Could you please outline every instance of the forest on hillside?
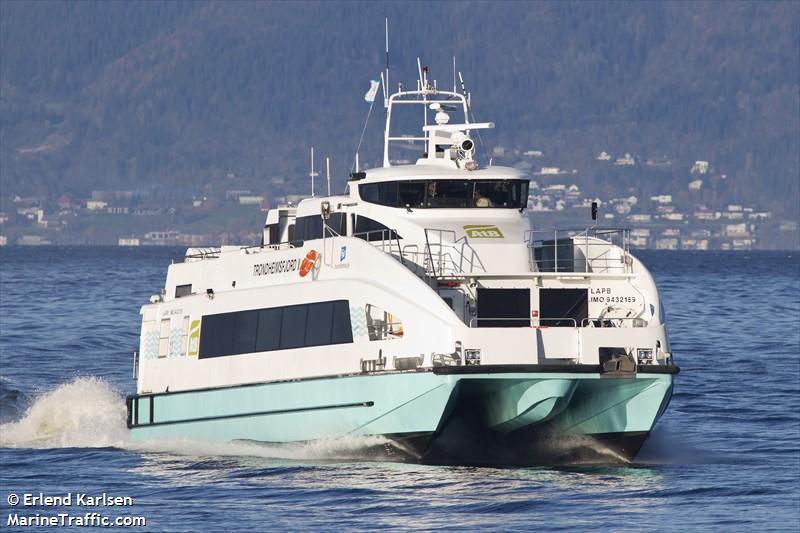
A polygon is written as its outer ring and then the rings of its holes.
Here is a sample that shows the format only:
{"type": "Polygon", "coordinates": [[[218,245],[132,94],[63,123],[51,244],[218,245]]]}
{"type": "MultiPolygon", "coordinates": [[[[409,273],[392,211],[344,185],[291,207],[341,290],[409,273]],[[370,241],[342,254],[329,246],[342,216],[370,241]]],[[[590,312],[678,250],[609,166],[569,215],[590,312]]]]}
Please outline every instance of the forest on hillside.
{"type": "MultiPolygon", "coordinates": [[[[476,119],[496,121],[497,129],[484,135],[485,148],[542,149],[547,157],[539,163],[581,169],[583,178],[601,190],[613,190],[620,176],[593,170],[598,151],[668,158],[677,163],[672,171],[660,174],[665,189],[685,183],[693,160],[707,160],[732,183],[732,194],[795,217],[800,195],[800,5],[796,2],[458,2],[430,3],[364,2],[198,2],[192,1],[24,2],[7,0],[0,3],[0,173],[3,195],[84,195],[93,189],[142,188],[156,184],[182,190],[198,188],[232,174],[266,185],[270,177],[307,175],[309,146],[332,155],[337,183],[344,182],[367,110],[362,95],[383,67],[383,17],[390,18],[392,80],[414,85],[418,55],[443,85],[451,84],[453,55],[472,93],[476,119]]],[[[361,160],[379,163],[383,113],[373,112],[361,160]]]]}

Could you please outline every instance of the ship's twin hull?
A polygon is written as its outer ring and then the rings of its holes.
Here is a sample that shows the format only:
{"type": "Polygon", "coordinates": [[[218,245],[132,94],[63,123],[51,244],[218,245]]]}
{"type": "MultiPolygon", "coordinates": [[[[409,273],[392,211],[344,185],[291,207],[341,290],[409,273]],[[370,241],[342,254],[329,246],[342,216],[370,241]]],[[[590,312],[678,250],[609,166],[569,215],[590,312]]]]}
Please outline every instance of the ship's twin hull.
{"type": "Polygon", "coordinates": [[[537,367],[447,367],[423,371],[375,373],[137,396],[128,399],[128,420],[132,435],[136,440],[174,438],[222,441],[244,440],[271,443],[292,443],[352,436],[385,436],[379,448],[391,456],[439,464],[538,464],[589,461],[611,462],[632,459],[671,399],[674,367],[659,367],[645,373],[612,375],[600,373],[598,368],[577,365],[563,371],[537,367]]]}

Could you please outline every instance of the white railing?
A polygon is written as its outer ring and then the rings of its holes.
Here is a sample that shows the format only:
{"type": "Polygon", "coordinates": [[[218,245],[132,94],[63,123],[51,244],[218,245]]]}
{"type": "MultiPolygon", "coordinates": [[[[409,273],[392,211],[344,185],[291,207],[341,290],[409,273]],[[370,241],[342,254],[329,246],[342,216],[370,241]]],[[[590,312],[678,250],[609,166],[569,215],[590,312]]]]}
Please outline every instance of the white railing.
{"type": "Polygon", "coordinates": [[[426,272],[430,277],[445,277],[460,276],[487,272],[477,253],[469,244],[465,236],[456,239],[455,231],[438,229],[426,228],[425,233],[426,242],[424,264],[426,272]]]}
{"type": "Polygon", "coordinates": [[[510,318],[496,317],[474,317],[470,319],[469,327],[478,327],[481,322],[487,323],[498,322],[511,322],[516,325],[511,327],[539,327],[544,328],[548,327],[597,328],[640,328],[647,327],[648,323],[645,319],[634,317],[611,318],[607,317],[590,317],[581,319],[579,323],[577,318],[569,317],[552,317],[548,318],[536,317],[514,317],[510,318]]]}
{"type": "Polygon", "coordinates": [[[548,318],[530,317],[532,318],[520,317],[505,318],[499,317],[474,317],[470,319],[469,327],[473,328],[480,327],[481,322],[491,324],[483,327],[491,327],[492,322],[510,322],[516,324],[513,326],[495,326],[498,327],[553,327],[559,326],[561,322],[571,323],[571,326],[560,326],[567,327],[577,328],[578,324],[577,319],[570,317],[552,318],[548,318]]]}
{"type": "Polygon", "coordinates": [[[405,265],[405,259],[399,241],[399,236],[397,231],[393,229],[381,229],[364,232],[354,233],[352,237],[362,239],[383,252],[393,256],[405,265]]]}
{"type": "MultiPolygon", "coordinates": [[[[222,248],[189,248],[183,258],[176,261],[192,262],[219,258],[223,252],[222,248]]],[[[288,249],[295,247],[294,243],[289,241],[281,243],[243,246],[238,247],[232,246],[228,251],[234,250],[239,251],[244,251],[245,254],[250,254],[261,253],[265,251],[276,251],[288,249]]]]}
{"type": "Polygon", "coordinates": [[[525,240],[528,246],[531,269],[542,272],[627,273],[631,271],[629,258],[630,230],[625,228],[587,228],[577,229],[528,230],[525,235],[525,240]]]}

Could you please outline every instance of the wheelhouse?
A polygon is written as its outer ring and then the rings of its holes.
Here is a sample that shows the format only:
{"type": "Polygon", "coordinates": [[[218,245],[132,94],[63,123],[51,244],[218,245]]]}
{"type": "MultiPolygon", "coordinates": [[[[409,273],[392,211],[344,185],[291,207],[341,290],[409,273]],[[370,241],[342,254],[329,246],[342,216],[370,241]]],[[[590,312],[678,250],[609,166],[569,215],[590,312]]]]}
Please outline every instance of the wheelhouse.
{"type": "Polygon", "coordinates": [[[458,179],[443,179],[420,179],[389,181],[359,184],[358,191],[361,200],[378,205],[400,208],[496,208],[525,209],[527,202],[529,181],[522,179],[486,179],[480,180],[458,179]]]}

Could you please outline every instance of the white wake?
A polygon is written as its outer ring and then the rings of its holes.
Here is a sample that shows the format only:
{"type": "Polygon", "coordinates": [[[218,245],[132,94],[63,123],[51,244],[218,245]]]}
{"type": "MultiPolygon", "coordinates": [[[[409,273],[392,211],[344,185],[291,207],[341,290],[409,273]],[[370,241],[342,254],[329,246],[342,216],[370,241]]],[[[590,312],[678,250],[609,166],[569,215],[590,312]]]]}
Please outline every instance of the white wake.
{"type": "Polygon", "coordinates": [[[91,448],[123,445],[129,439],[126,424],[126,410],[123,397],[104,380],[93,377],[81,377],[42,394],[32,403],[20,420],[0,425],[0,446],[26,448],[61,448],[72,447],[91,448]]]}
{"type": "Polygon", "coordinates": [[[304,443],[268,444],[247,441],[233,442],[216,442],[176,439],[133,441],[126,426],[127,413],[123,396],[104,380],[94,377],[81,377],[38,395],[19,420],[0,425],[0,447],[15,448],[85,448],[114,447],[142,453],[163,453],[191,456],[238,456],[297,461],[387,459],[380,451],[389,441],[382,437],[366,437],[348,436],[317,440],[304,443]]]}

